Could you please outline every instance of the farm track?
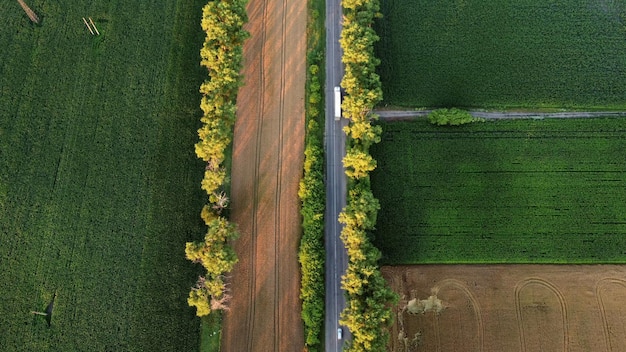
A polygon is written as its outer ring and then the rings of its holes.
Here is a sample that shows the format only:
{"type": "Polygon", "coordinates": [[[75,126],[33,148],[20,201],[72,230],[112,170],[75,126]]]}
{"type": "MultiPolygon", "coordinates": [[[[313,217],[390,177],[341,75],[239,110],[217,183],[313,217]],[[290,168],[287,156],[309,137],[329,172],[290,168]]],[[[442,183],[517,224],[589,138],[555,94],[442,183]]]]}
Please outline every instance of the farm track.
{"type": "Polygon", "coordinates": [[[267,0],[252,0],[247,6],[249,21],[246,29],[252,34],[244,47],[244,65],[243,72],[245,83],[238,96],[238,113],[233,144],[232,184],[231,189],[232,220],[238,225],[241,237],[233,243],[239,260],[228,283],[232,293],[231,310],[225,314],[221,346],[223,351],[282,351],[301,350],[304,345],[299,296],[299,266],[297,260],[297,250],[300,234],[299,202],[297,196],[297,188],[302,170],[304,143],[304,103],[306,3],[289,0],[274,2],[267,0]]]}
{"type": "MultiPolygon", "coordinates": [[[[626,117],[626,111],[610,111],[602,112],[598,111],[588,112],[575,111],[567,112],[527,112],[505,111],[469,111],[472,116],[489,120],[515,119],[566,118],[586,118],[609,117],[626,117]]],[[[433,110],[422,110],[418,111],[402,110],[375,110],[374,113],[378,115],[382,121],[404,121],[426,116],[433,110]]]]}

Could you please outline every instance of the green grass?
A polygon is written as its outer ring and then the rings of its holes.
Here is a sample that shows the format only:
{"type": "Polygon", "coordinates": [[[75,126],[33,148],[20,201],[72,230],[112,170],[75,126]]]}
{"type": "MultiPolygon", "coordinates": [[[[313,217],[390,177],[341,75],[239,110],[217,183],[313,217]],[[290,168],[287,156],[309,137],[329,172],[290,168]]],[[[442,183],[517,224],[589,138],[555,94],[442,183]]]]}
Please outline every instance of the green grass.
{"type": "Polygon", "coordinates": [[[513,120],[479,123],[457,127],[439,127],[431,125],[424,119],[413,122],[383,123],[382,143],[372,146],[371,153],[379,164],[371,177],[374,194],[380,199],[381,207],[375,233],[375,245],[382,251],[384,264],[449,263],[626,263],[626,157],[626,119],[600,119],[565,120],[513,120]]]}
{"type": "Polygon", "coordinates": [[[221,311],[214,311],[209,315],[202,318],[201,330],[200,345],[200,351],[205,352],[220,352],[221,328],[222,315],[221,311]]]}
{"type": "Polygon", "coordinates": [[[437,1],[425,0],[407,1],[389,0],[382,2],[383,17],[376,26],[381,39],[377,46],[377,54],[382,60],[379,70],[383,85],[385,104],[402,106],[429,107],[451,106],[493,108],[544,107],[626,109],[626,3],[621,1],[571,0],[471,0],[437,1]]]}
{"type": "Polygon", "coordinates": [[[42,19],[41,25],[32,25],[16,1],[0,4],[0,152],[0,301],[0,345],[3,351],[197,351],[200,343],[200,321],[186,302],[189,287],[196,281],[197,268],[184,258],[184,242],[202,237],[204,229],[199,213],[204,201],[199,187],[203,169],[193,153],[200,112],[198,87],[204,74],[198,64],[202,35],[199,25],[203,1],[103,1],[85,2],[32,0],[28,3],[42,19]],[[54,292],[58,292],[50,329],[43,318],[31,315],[30,310],[44,310],[54,292]],[[103,35],[91,37],[81,20],[91,15],[103,35]]]}

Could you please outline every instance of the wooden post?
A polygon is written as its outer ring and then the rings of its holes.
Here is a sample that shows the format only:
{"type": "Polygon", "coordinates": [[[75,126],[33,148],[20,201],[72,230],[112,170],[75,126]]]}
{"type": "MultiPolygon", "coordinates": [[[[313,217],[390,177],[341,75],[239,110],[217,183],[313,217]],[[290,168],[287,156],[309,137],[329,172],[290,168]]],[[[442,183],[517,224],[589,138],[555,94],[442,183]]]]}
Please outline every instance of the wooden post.
{"type": "Polygon", "coordinates": [[[82,19],[92,35],[95,35],[90,26],[87,22],[85,18],[83,17],[82,19]]]}
{"type": "Polygon", "coordinates": [[[91,18],[92,17],[89,17],[89,21],[91,25],[92,25],[94,29],[97,34],[97,35],[101,35],[100,34],[95,24],[91,18]]]}

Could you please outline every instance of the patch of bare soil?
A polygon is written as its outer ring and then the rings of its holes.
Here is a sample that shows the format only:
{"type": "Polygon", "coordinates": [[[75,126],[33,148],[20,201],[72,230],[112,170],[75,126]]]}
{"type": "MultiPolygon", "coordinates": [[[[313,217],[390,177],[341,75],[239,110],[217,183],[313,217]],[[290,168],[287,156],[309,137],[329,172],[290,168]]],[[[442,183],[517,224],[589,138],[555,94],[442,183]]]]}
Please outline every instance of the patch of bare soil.
{"type": "Polygon", "coordinates": [[[240,261],[235,267],[229,280],[229,287],[233,296],[230,305],[231,310],[225,313],[221,346],[223,351],[301,351],[304,345],[303,326],[300,316],[301,304],[299,298],[300,276],[297,252],[301,229],[297,191],[303,165],[304,135],[304,106],[306,1],[292,0],[250,0],[247,7],[249,19],[246,29],[252,34],[244,47],[244,67],[245,83],[238,95],[238,109],[233,146],[233,158],[231,188],[231,219],[238,225],[241,236],[233,244],[240,261]]]}
{"type": "Polygon", "coordinates": [[[626,351],[626,266],[614,265],[415,265],[415,266],[382,267],[384,277],[402,298],[396,308],[397,316],[391,331],[390,351],[494,351],[566,351],[570,352],[599,351],[626,351]]]}

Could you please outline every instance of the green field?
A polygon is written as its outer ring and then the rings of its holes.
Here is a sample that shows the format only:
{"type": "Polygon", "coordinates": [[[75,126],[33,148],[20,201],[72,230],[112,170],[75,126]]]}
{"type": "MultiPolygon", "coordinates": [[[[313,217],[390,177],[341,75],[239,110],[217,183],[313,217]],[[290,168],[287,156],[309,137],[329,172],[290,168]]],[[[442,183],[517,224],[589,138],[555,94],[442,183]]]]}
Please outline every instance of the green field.
{"type": "Polygon", "coordinates": [[[465,0],[443,1],[421,0],[383,0],[382,5],[383,18],[378,22],[376,29],[382,40],[377,44],[377,56],[383,60],[379,68],[383,86],[385,104],[402,106],[425,107],[445,106],[493,108],[558,107],[577,109],[626,109],[626,1],[570,0],[465,0]]]}
{"type": "Polygon", "coordinates": [[[479,123],[454,128],[434,126],[425,121],[381,123],[383,128],[382,142],[370,148],[372,154],[379,166],[372,174],[372,187],[381,204],[375,235],[375,245],[382,251],[384,264],[447,263],[626,263],[626,157],[626,119],[598,119],[544,120],[513,120],[479,123]]]}
{"type": "Polygon", "coordinates": [[[203,34],[199,26],[203,1],[55,1],[33,0],[27,2],[42,19],[41,25],[32,25],[16,1],[4,1],[0,8],[0,178],[0,351],[197,351],[200,345],[200,321],[186,302],[189,287],[195,283],[197,267],[184,258],[184,242],[202,237],[205,228],[198,214],[204,202],[200,188],[203,166],[197,161],[193,152],[200,113],[198,88],[205,74],[198,64],[203,34]],[[42,317],[31,315],[30,310],[44,310],[55,291],[57,295],[50,329],[42,317]],[[91,37],[81,17],[92,17],[102,35],[91,37]]]}

